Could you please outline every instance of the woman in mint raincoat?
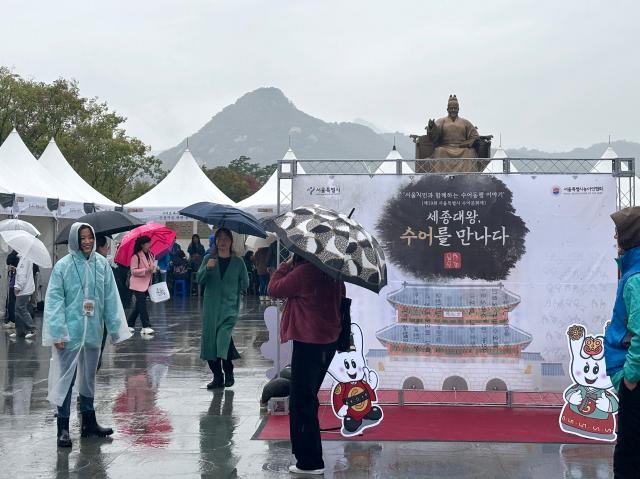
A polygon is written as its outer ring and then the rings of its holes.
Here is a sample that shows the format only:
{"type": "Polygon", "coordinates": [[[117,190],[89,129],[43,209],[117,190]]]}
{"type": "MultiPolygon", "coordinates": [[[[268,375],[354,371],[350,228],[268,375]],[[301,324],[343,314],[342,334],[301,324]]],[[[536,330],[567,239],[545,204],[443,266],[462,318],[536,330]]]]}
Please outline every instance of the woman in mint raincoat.
{"type": "Polygon", "coordinates": [[[240,301],[240,295],[248,286],[248,276],[244,260],[233,253],[233,236],[228,229],[222,228],[217,231],[215,239],[216,248],[214,252],[207,254],[204,258],[196,276],[198,283],[205,286],[203,312],[203,319],[201,343],[201,359],[206,360],[213,374],[213,380],[207,385],[207,389],[215,389],[225,387],[231,387],[234,383],[233,365],[232,360],[240,357],[234,345],[231,335],[238,316],[240,301]]]}
{"type": "Polygon", "coordinates": [[[43,321],[43,345],[52,347],[48,386],[48,400],[57,407],[57,442],[59,447],[71,447],[69,432],[69,420],[72,388],[77,376],[81,416],[81,436],[105,436],[113,433],[112,428],[102,428],[96,422],[94,406],[95,378],[103,333],[104,324],[113,343],[131,338],[111,267],[105,258],[95,252],[95,233],[91,226],[75,222],[71,228],[68,242],[69,254],[57,262],[52,271],[46,294],[43,321]]]}

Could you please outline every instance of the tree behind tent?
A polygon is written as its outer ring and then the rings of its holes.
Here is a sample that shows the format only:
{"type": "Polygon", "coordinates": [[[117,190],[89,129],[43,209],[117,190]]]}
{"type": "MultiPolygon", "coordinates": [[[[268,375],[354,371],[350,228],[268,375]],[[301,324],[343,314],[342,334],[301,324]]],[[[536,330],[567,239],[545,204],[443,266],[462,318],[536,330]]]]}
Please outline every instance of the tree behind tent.
{"type": "Polygon", "coordinates": [[[15,127],[29,149],[37,158],[44,151],[50,138],[54,138],[66,159],[85,181],[101,193],[119,203],[124,203],[146,186],[150,187],[165,175],[160,160],[149,154],[150,148],[137,138],[128,136],[122,126],[126,118],[110,111],[106,103],[101,103],[95,98],[88,99],[80,96],[78,84],[75,80],[60,79],[47,83],[24,79],[5,67],[0,67],[0,144],[15,127]]]}

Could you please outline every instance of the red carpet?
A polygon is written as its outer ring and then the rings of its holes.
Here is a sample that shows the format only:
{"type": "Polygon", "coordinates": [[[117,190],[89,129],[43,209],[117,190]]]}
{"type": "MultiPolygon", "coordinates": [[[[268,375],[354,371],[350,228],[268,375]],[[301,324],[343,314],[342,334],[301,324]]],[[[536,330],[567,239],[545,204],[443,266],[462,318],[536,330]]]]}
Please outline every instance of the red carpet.
{"type": "MultiPolygon", "coordinates": [[[[365,430],[363,435],[350,439],[343,438],[339,431],[322,434],[323,440],[416,441],[511,442],[558,443],[588,443],[595,444],[599,442],[564,433],[558,426],[559,408],[529,408],[442,406],[383,406],[384,418],[380,425],[365,430]]],[[[289,440],[289,416],[267,416],[253,438],[261,440],[289,440]]],[[[329,406],[321,406],[319,414],[321,428],[333,428],[341,425],[329,406]]]]}

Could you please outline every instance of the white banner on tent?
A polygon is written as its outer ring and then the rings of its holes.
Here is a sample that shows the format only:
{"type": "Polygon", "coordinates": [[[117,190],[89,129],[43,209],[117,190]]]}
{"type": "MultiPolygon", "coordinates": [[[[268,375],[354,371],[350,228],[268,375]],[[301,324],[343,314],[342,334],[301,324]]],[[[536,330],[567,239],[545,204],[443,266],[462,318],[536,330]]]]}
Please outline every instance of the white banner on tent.
{"type": "Polygon", "coordinates": [[[22,195],[16,195],[12,210],[12,214],[18,216],[22,215],[29,216],[45,216],[52,217],[54,216],[54,212],[50,210],[47,205],[47,199],[42,197],[34,197],[22,195]]]}
{"type": "Polygon", "coordinates": [[[171,208],[163,207],[157,208],[159,207],[131,207],[125,208],[125,212],[134,216],[144,221],[150,222],[151,221],[194,221],[193,219],[179,214],[179,211],[189,205],[184,205],[186,206],[171,208]]]}
{"type": "Polygon", "coordinates": [[[616,209],[616,180],[607,175],[483,175],[363,176],[300,175],[293,180],[293,205],[320,204],[348,214],[355,207],[354,218],[370,230],[386,249],[389,283],[378,295],[351,285],[347,293],[353,298],[352,317],[362,328],[368,366],[379,373],[381,388],[455,389],[483,390],[492,389],[560,391],[570,383],[568,372],[567,326],[579,323],[594,331],[601,331],[611,312],[617,283],[614,230],[609,214],[616,209]]]}

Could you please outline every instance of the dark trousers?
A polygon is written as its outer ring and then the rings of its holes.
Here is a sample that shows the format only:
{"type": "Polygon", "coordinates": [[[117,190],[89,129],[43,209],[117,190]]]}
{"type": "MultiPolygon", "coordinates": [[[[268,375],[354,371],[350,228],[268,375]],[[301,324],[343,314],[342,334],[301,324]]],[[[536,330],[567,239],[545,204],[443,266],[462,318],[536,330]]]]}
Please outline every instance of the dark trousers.
{"type": "Polygon", "coordinates": [[[100,353],[97,368],[97,370],[100,370],[101,366],[102,358],[106,343],[106,341],[108,333],[107,328],[105,322],[103,330],[103,335],[102,339],[100,353]]]}
{"type": "Polygon", "coordinates": [[[215,378],[222,375],[222,370],[226,374],[232,374],[234,368],[232,360],[237,359],[241,357],[234,344],[233,338],[231,338],[226,359],[218,357],[214,360],[207,360],[207,363],[215,378]]]}
{"type": "MultiPolygon", "coordinates": [[[[62,406],[57,408],[57,416],[61,418],[69,418],[70,416],[71,398],[73,386],[75,382],[76,376],[75,372],[70,386],[62,406]]],[[[86,397],[80,394],[79,395],[79,409],[81,413],[87,412],[94,411],[94,397],[86,397]]]]}
{"type": "Polygon", "coordinates": [[[130,305],[131,295],[131,291],[127,285],[127,279],[129,272],[129,268],[119,265],[114,271],[114,275],[121,302],[122,302],[123,308],[127,309],[130,305]]]}
{"type": "Polygon", "coordinates": [[[144,292],[133,291],[135,298],[135,304],[134,308],[129,315],[127,322],[129,327],[135,327],[136,319],[140,316],[143,328],[151,327],[147,310],[146,301],[146,293],[144,292]]]}
{"type": "Polygon", "coordinates": [[[293,340],[293,348],[291,366],[290,401],[290,435],[292,446],[292,451],[296,458],[298,468],[307,470],[324,468],[318,414],[319,403],[317,394],[336,351],[336,344],[334,343],[324,345],[304,343],[293,340]]]}
{"type": "Polygon", "coordinates": [[[234,366],[230,359],[222,359],[218,358],[215,360],[207,360],[208,365],[210,369],[214,376],[214,378],[221,377],[223,372],[228,375],[233,373],[234,366]]]}
{"type": "Polygon", "coordinates": [[[626,386],[623,379],[620,386],[619,395],[618,426],[618,430],[617,443],[614,452],[614,478],[619,479],[636,478],[640,476],[640,456],[639,452],[640,438],[640,384],[631,392],[626,386]]]}
{"type": "Polygon", "coordinates": [[[258,280],[259,286],[258,284],[259,295],[261,296],[265,296],[267,295],[267,291],[270,278],[270,274],[267,274],[263,275],[258,275],[258,280]]]}

